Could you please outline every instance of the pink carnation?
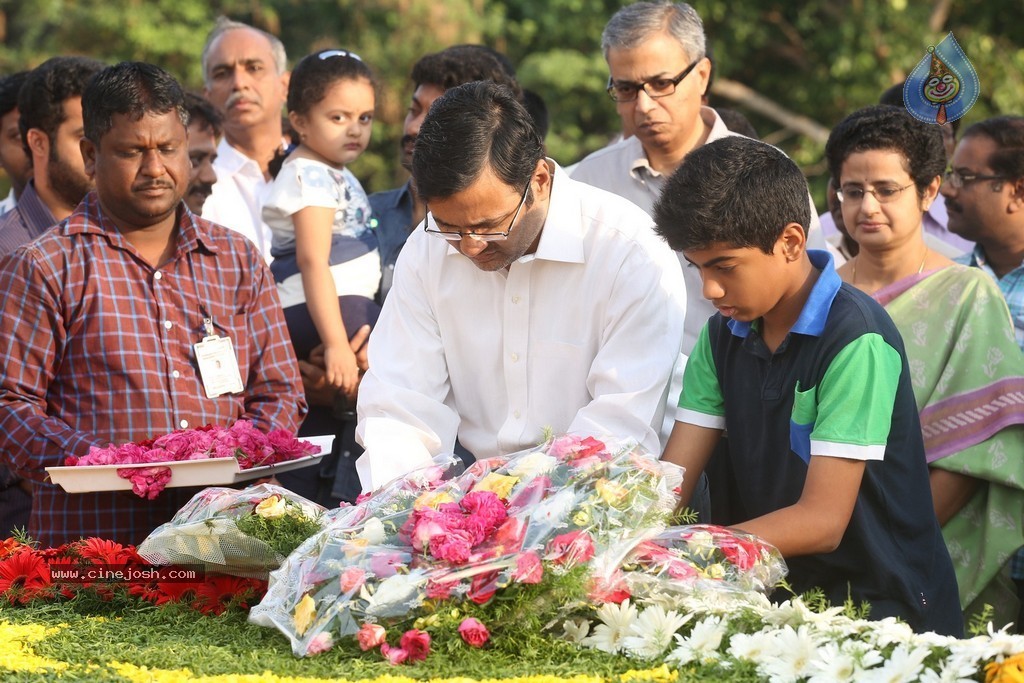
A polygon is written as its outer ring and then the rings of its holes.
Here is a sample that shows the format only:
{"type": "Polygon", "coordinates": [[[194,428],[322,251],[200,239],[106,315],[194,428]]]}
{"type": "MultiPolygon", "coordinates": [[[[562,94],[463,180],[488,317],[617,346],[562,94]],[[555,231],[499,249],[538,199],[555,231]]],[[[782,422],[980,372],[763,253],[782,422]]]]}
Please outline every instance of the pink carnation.
{"type": "Polygon", "coordinates": [[[495,493],[490,491],[473,491],[466,494],[461,501],[461,508],[471,516],[478,517],[493,525],[501,524],[507,517],[506,506],[495,493]]]}
{"type": "Polygon", "coordinates": [[[297,439],[292,433],[281,429],[277,429],[267,433],[267,443],[273,451],[275,462],[291,460],[315,454],[318,450],[315,444],[297,439]]]}
{"type": "Polygon", "coordinates": [[[140,497],[153,500],[163,491],[172,476],[171,468],[156,466],[157,467],[133,468],[118,468],[117,473],[120,478],[131,480],[133,492],[140,497]]]}
{"type": "Polygon", "coordinates": [[[450,598],[454,589],[458,585],[458,581],[440,581],[428,580],[425,589],[426,598],[433,600],[442,600],[450,598]]]}
{"type": "Polygon", "coordinates": [[[534,551],[529,551],[518,555],[516,570],[513,575],[513,579],[519,583],[530,584],[535,584],[540,583],[543,577],[543,566],[539,557],[534,551]]]}
{"type": "Polygon", "coordinates": [[[425,660],[430,651],[431,640],[430,636],[427,632],[417,629],[412,629],[405,632],[402,636],[400,641],[400,645],[408,654],[408,661],[420,661],[425,660]]]}
{"type": "Polygon", "coordinates": [[[484,624],[475,618],[470,617],[463,620],[458,628],[458,631],[463,641],[473,647],[481,647],[488,642],[490,635],[489,631],[484,624]]]}
{"type": "Polygon", "coordinates": [[[445,535],[434,536],[430,543],[430,552],[435,557],[449,562],[453,564],[463,564],[468,560],[472,550],[471,540],[469,533],[463,530],[454,530],[445,535]]]}
{"type": "Polygon", "coordinates": [[[366,651],[373,649],[383,644],[386,645],[385,641],[386,637],[386,630],[381,625],[370,623],[363,623],[356,635],[357,640],[361,650],[366,651]]]}
{"type": "Polygon", "coordinates": [[[546,551],[546,558],[557,564],[571,566],[589,561],[593,557],[595,550],[591,537],[585,532],[578,530],[554,537],[548,544],[546,551]]]}

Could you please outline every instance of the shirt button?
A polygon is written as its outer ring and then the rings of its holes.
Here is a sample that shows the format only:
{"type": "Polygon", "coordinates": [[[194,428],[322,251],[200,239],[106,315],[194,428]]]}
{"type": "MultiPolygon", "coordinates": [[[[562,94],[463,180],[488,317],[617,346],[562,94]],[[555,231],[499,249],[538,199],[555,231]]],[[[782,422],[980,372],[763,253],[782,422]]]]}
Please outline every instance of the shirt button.
{"type": "Polygon", "coordinates": [[[511,359],[513,362],[517,362],[519,358],[519,357],[518,353],[512,353],[511,355],[511,359]]]}
{"type": "Polygon", "coordinates": [[[521,413],[519,410],[515,410],[513,414],[516,419],[518,419],[521,417],[521,413]]]}
{"type": "Polygon", "coordinates": [[[188,421],[183,419],[184,420],[181,420],[179,424],[180,428],[184,429],[188,428],[189,424],[188,421]]]}
{"type": "Polygon", "coordinates": [[[159,280],[162,278],[162,274],[159,270],[154,273],[154,280],[159,280]]]}
{"type": "Polygon", "coordinates": [[[179,371],[175,370],[173,372],[172,370],[171,376],[176,379],[179,378],[180,375],[179,371]]]}
{"type": "Polygon", "coordinates": [[[518,304],[520,300],[520,297],[518,296],[513,296],[511,300],[513,304],[518,304]]]}
{"type": "Polygon", "coordinates": [[[165,329],[169,330],[173,327],[173,323],[169,320],[165,320],[162,325],[166,328],[165,329]]]}

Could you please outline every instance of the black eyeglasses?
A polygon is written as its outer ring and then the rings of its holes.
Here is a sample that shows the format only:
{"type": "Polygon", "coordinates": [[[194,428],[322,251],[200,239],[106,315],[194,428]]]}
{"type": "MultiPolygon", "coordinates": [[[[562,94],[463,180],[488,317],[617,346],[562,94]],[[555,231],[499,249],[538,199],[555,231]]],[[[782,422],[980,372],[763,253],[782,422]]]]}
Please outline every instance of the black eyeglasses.
{"type": "Polygon", "coordinates": [[[358,54],[342,49],[336,49],[332,50],[326,50],[318,53],[318,58],[321,60],[326,60],[335,57],[350,57],[359,61],[363,61],[358,54]]]}
{"type": "Polygon", "coordinates": [[[999,180],[1007,180],[1006,176],[979,174],[961,172],[954,169],[947,169],[944,175],[944,180],[948,181],[951,187],[955,189],[961,189],[968,184],[976,181],[999,180]]]}
{"type": "Polygon", "coordinates": [[[615,102],[627,102],[635,100],[642,89],[650,98],[659,98],[668,96],[674,93],[679,83],[686,78],[689,74],[704,57],[696,60],[674,78],[654,78],[638,83],[622,81],[616,81],[609,77],[607,92],[615,102]]]}
{"type": "Polygon", "coordinates": [[[511,220],[507,229],[503,232],[476,233],[471,231],[463,232],[456,229],[440,229],[428,206],[424,228],[427,233],[449,241],[460,241],[465,238],[469,238],[483,242],[490,242],[504,240],[509,236],[524,205],[530,188],[529,182],[524,191],[519,204],[511,220]]]}

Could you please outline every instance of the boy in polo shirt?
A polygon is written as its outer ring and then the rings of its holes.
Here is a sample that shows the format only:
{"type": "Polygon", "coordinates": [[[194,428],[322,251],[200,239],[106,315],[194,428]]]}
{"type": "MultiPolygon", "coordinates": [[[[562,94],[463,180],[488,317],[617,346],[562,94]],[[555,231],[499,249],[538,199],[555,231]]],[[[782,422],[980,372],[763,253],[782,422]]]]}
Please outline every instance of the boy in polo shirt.
{"type": "Polygon", "coordinates": [[[850,599],[871,604],[870,618],[899,616],[916,630],[961,635],[963,628],[953,567],[933,511],[921,432],[902,340],[885,311],[869,297],[840,281],[828,252],[807,251],[804,226],[810,221],[806,184],[798,167],[774,147],[745,138],[731,137],[709,143],[692,152],[668,182],[654,212],[658,232],[701,273],[704,294],[720,311],[706,323],[687,365],[677,422],[662,457],[687,468],[681,499],[686,501],[713,454],[718,461],[708,468],[712,499],[723,493],[727,504],[716,506],[716,523],[734,525],[775,545],[787,560],[790,583],[797,594],[819,586],[834,605],[850,599]],[[728,428],[728,448],[715,451],[724,429],[728,428]]]}

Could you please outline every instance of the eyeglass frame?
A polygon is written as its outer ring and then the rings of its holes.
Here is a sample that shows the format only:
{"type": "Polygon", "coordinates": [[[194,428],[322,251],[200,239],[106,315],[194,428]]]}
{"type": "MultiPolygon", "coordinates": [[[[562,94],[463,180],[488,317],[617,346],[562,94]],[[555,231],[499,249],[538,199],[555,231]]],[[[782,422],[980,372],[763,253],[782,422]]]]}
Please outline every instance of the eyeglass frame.
{"type": "Polygon", "coordinates": [[[515,225],[527,198],[532,183],[532,179],[527,184],[520,201],[507,229],[503,232],[485,233],[461,232],[449,232],[438,229],[431,229],[427,226],[432,219],[436,226],[437,222],[427,204],[425,202],[426,212],[424,223],[424,232],[449,242],[458,242],[467,238],[482,242],[493,242],[507,239],[515,225]]]}
{"type": "Polygon", "coordinates": [[[996,175],[969,173],[962,173],[952,168],[947,168],[943,175],[943,181],[948,180],[952,188],[958,190],[962,189],[969,184],[978,181],[991,181],[995,180],[1004,181],[1010,179],[1002,175],[996,175]]]}
{"type": "Polygon", "coordinates": [[[638,97],[642,89],[650,98],[655,99],[669,96],[675,93],[679,83],[681,83],[705,57],[702,56],[694,61],[674,78],[654,77],[638,83],[629,83],[633,91],[633,96],[628,99],[618,99],[615,94],[616,85],[614,79],[610,76],[606,87],[606,91],[614,102],[619,103],[623,103],[635,101],[638,97]],[[663,80],[672,84],[672,91],[660,94],[653,94],[647,90],[647,85],[655,81],[661,81],[663,80]]]}
{"type": "MultiPolygon", "coordinates": [[[[871,194],[879,204],[885,204],[897,201],[901,196],[903,191],[917,184],[912,182],[904,186],[894,188],[894,193],[886,198],[880,197],[877,193],[878,189],[855,188],[867,194],[871,194]]],[[[856,198],[848,197],[844,198],[845,191],[838,187],[835,192],[840,203],[844,203],[848,200],[855,203],[863,202],[864,197],[856,198]]]]}

